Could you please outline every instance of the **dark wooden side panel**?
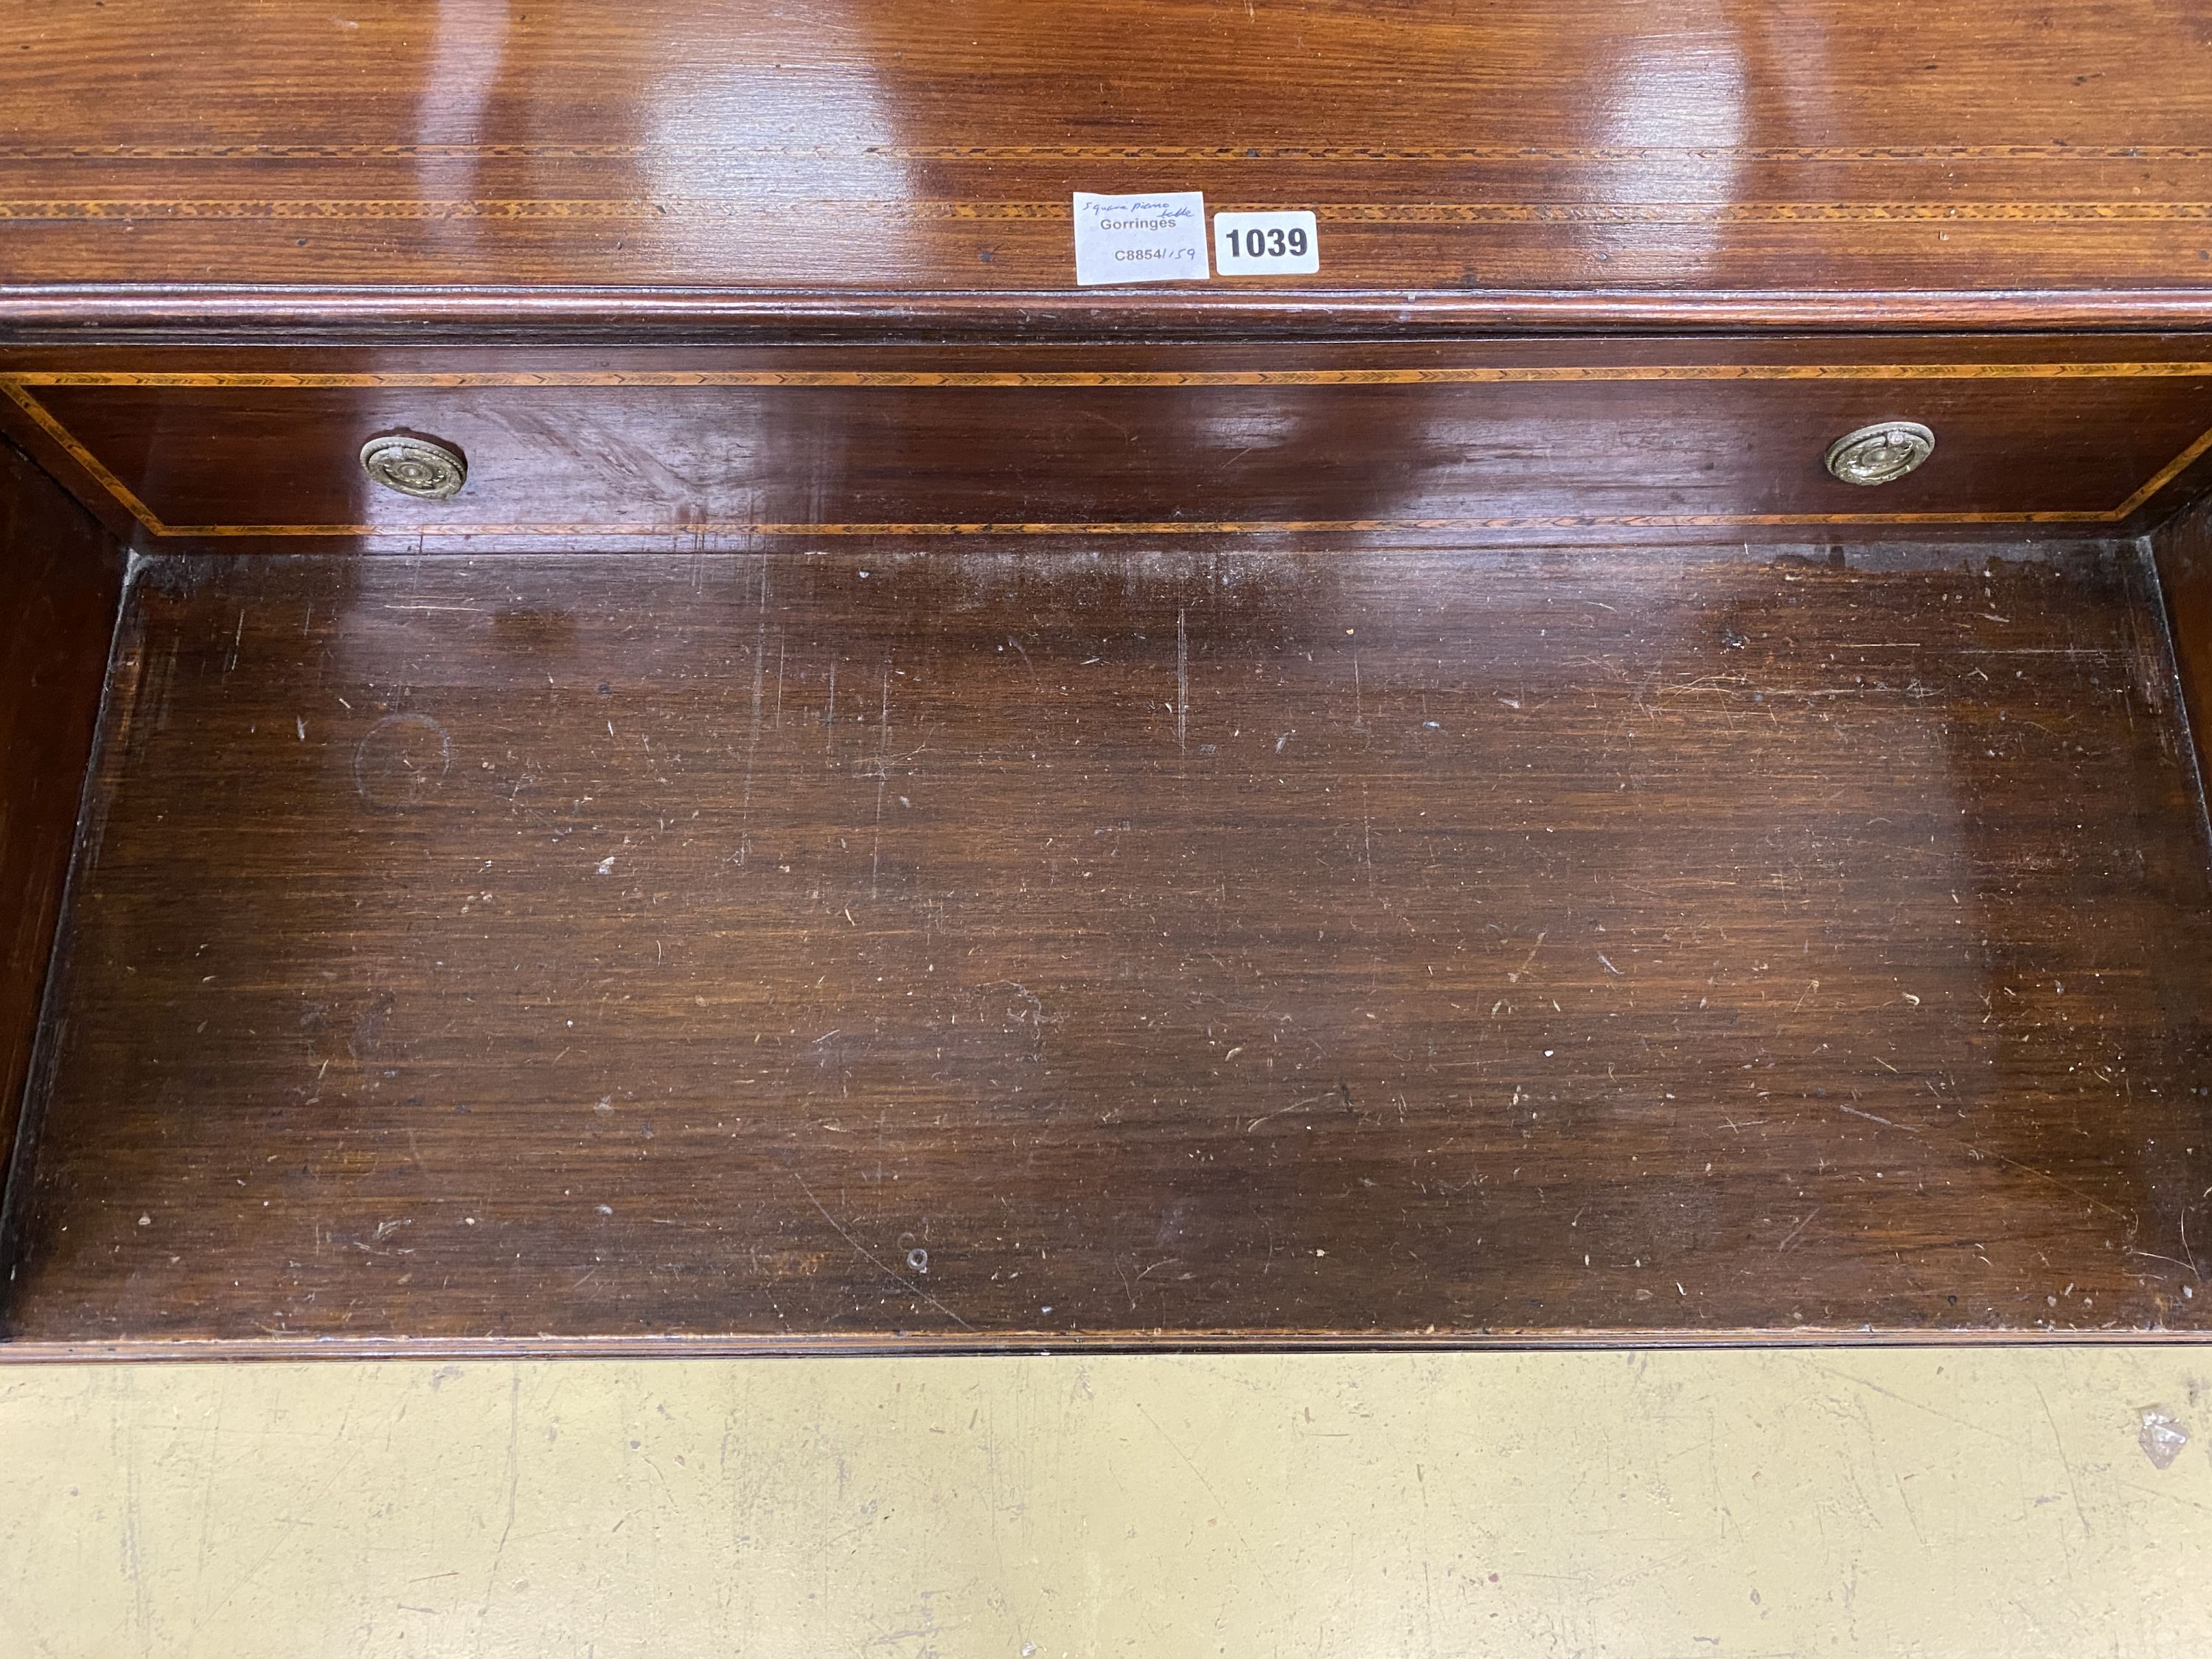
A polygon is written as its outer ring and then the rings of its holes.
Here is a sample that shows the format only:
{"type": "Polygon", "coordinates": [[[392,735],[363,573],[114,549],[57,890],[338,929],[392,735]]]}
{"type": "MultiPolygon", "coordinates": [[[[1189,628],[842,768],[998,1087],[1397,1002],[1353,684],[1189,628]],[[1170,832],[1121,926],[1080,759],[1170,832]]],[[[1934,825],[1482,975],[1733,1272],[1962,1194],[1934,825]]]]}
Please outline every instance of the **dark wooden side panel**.
{"type": "Polygon", "coordinates": [[[2164,591],[2174,652],[2202,777],[2206,775],[2206,758],[2212,754],[2212,501],[2202,501],[2169,520],[2152,538],[2158,572],[2164,591]]]}
{"type": "Polygon", "coordinates": [[[4,1318],[18,1340],[690,1338],[760,1346],[1533,1338],[2203,1330],[2212,1216],[2212,883],[2171,668],[2139,545],[2052,552],[1839,550],[1832,562],[1641,551],[1035,557],[866,546],[774,557],[156,561],[134,586],[99,776],[107,826],[80,882],[60,1042],[4,1318]]]}
{"type": "Polygon", "coordinates": [[[46,973],[76,830],[123,575],[124,555],[113,539],[18,452],[0,442],[0,1172],[7,1168],[15,1142],[46,973]]]}

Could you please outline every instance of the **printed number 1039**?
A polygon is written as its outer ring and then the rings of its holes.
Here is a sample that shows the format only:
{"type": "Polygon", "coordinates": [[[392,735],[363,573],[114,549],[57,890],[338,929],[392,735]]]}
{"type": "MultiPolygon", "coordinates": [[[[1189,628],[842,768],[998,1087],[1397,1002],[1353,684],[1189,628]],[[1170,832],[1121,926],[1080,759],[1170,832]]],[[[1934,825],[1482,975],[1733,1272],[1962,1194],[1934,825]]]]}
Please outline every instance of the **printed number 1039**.
{"type": "Polygon", "coordinates": [[[1215,264],[1221,276],[1310,274],[1319,270],[1316,217],[1311,210],[1275,210],[1259,212],[1219,212],[1213,219],[1215,264]]]}
{"type": "Polygon", "coordinates": [[[1303,258],[1310,249],[1310,237],[1302,227],[1243,230],[1231,229],[1224,233],[1231,257],[1249,258],[1291,257],[1303,258]]]}

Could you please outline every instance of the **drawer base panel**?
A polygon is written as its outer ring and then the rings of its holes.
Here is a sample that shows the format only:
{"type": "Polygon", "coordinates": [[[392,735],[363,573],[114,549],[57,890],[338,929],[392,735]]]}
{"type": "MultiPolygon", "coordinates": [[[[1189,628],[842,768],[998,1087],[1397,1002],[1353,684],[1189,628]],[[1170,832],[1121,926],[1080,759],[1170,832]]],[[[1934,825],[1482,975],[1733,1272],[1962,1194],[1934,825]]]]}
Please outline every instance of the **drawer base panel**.
{"type": "Polygon", "coordinates": [[[1837,551],[1828,559],[1644,550],[921,556],[878,543],[805,556],[147,560],[130,589],[27,1158],[10,1206],[4,1352],[59,1352],[900,1348],[2149,1336],[2206,1328],[2212,864],[2155,584],[2140,544],[1837,551]]]}

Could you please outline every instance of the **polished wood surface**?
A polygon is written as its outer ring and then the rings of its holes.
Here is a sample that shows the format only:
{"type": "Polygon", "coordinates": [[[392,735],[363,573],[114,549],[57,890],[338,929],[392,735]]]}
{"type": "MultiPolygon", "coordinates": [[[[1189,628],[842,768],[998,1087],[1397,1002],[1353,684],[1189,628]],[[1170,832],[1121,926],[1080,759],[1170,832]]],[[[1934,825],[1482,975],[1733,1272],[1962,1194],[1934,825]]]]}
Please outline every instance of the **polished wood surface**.
{"type": "Polygon", "coordinates": [[[1465,540],[1802,539],[1808,535],[2138,532],[2201,486],[2212,465],[2212,344],[2194,336],[1578,341],[1347,345],[541,349],[28,352],[0,358],[0,405],[17,432],[119,528],[152,544],[471,550],[558,546],[744,549],[795,537],[969,535],[1005,539],[1320,535],[1465,540]],[[440,437],[468,458],[470,483],[453,500],[422,501],[372,485],[357,461],[364,440],[398,431],[440,437]],[[1879,489],[1837,482],[1821,464],[1832,441],[1873,421],[1904,416],[1933,427],[1939,448],[1917,473],[1879,489]]]}
{"type": "Polygon", "coordinates": [[[0,1354],[319,1344],[956,1346],[2169,1333],[2204,1329],[2212,874],[2200,781],[2212,686],[2212,33],[2196,0],[2108,0],[2008,18],[1966,5],[1229,3],[302,8],[273,0],[21,1],[0,12],[0,434],[8,592],[0,635],[1,1146],[25,1072],[126,544],[139,552],[0,1241],[0,1354]],[[1071,194],[1174,191],[1317,216],[1317,274],[1079,289],[1071,194]],[[1826,475],[1835,438],[1892,418],[1936,430],[1928,465],[1873,490],[1826,475]],[[365,440],[434,437],[466,456],[467,487],[431,503],[367,482],[365,440]]]}
{"type": "Polygon", "coordinates": [[[561,313],[533,289],[578,290],[587,313],[673,318],[669,289],[717,291],[712,318],[771,326],[782,308],[842,294],[850,325],[934,331],[966,300],[1007,297],[989,331],[1113,314],[1330,326],[1335,295],[1525,322],[1582,295],[1664,326],[1651,295],[1755,296],[1739,319],[1887,290],[1900,319],[1978,316],[2081,316],[2102,307],[2212,322],[2212,39],[2193,0],[2112,0],[2012,18],[1953,0],[1904,12],[1826,0],[1620,7],[1589,0],[1197,5],[1177,0],[781,7],[640,0],[620,6],[313,9],[276,0],[147,0],[129,6],[18,0],[0,18],[10,120],[0,152],[0,322],[267,319],[270,305],[314,309],[317,288],[356,289],[325,322],[374,325],[358,292],[404,285],[406,307],[459,307],[486,326],[561,313]],[[1210,208],[1310,208],[1320,220],[1320,274],[1162,286],[1100,307],[1073,289],[1071,192],[1202,190],[1210,208]],[[444,295],[455,286],[521,286],[520,300],[444,295]]]}
{"type": "Polygon", "coordinates": [[[0,1172],[7,1170],[14,1146],[91,747],[121,589],[124,560],[120,547],[20,453],[0,442],[0,1172]]]}
{"type": "Polygon", "coordinates": [[[95,341],[143,344],[451,343],[826,342],[1067,340],[1340,341],[1591,333],[1729,334],[1750,330],[1844,335],[2070,331],[2087,333],[2212,329],[2212,287],[1966,291],[1803,289],[1295,292],[1265,289],[1237,293],[1097,288],[1072,293],[939,294],[594,286],[108,283],[0,285],[0,339],[11,346],[49,346],[95,341]]]}
{"type": "Polygon", "coordinates": [[[1635,550],[1251,556],[1108,550],[1070,559],[862,545],[767,557],[155,560],[134,584],[97,781],[106,827],[85,852],[36,1155],[18,1197],[4,1325],[17,1355],[141,1342],[894,1346],[2160,1332],[2203,1329],[2212,866],[2148,563],[2136,543],[2052,550],[1839,547],[1822,559],[1635,550]]]}

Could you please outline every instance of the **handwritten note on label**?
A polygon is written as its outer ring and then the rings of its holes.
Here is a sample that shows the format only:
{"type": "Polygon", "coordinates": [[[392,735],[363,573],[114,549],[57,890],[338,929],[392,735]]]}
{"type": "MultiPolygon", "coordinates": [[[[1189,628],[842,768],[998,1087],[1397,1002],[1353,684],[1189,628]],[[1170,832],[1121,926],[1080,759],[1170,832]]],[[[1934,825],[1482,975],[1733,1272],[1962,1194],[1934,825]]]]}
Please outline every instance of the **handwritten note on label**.
{"type": "Polygon", "coordinates": [[[1220,212],[1213,217],[1214,261],[1221,275],[1314,274],[1319,270],[1316,216],[1310,210],[1258,212],[1220,212]]]}
{"type": "Polygon", "coordinates": [[[1208,277],[1205,210],[1201,191],[1116,196],[1076,192],[1073,197],[1077,282],[1080,286],[1208,277]]]}

